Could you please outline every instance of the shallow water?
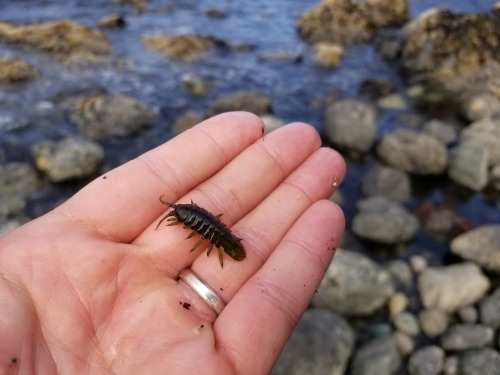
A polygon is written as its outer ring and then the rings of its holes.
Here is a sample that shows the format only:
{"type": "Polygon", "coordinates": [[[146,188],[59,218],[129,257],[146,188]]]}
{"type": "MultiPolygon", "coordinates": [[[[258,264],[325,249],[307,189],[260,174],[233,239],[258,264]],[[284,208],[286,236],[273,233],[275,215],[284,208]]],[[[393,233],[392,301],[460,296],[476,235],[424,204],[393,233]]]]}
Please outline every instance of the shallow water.
{"type": "MultiPolygon", "coordinates": [[[[103,16],[116,13],[125,15],[128,25],[123,29],[103,30],[112,44],[116,57],[127,62],[125,67],[91,66],[74,69],[54,60],[52,56],[23,47],[0,43],[0,54],[19,57],[35,65],[44,73],[37,81],[13,85],[0,85],[0,144],[4,150],[0,154],[0,161],[30,161],[29,147],[34,141],[47,138],[54,139],[77,132],[57,106],[58,99],[79,91],[101,88],[136,98],[154,110],[161,119],[155,127],[138,137],[104,142],[107,157],[103,169],[110,169],[172,137],[171,122],[188,109],[204,114],[208,104],[222,95],[244,89],[262,92],[271,98],[275,114],[286,121],[303,121],[313,124],[321,133],[322,113],[321,102],[329,92],[338,91],[347,96],[356,96],[361,82],[368,78],[387,78],[398,85],[401,93],[404,89],[397,65],[385,61],[375,53],[372,44],[347,48],[341,66],[335,70],[319,68],[311,61],[308,44],[301,40],[295,30],[295,24],[300,15],[318,4],[317,0],[285,1],[249,0],[174,1],[151,1],[147,12],[138,14],[109,0],[79,0],[55,1],[21,0],[12,1],[0,0],[0,19],[23,24],[67,18],[94,28],[103,16]],[[249,44],[256,47],[248,52],[220,51],[207,56],[197,63],[176,62],[146,48],[141,41],[142,36],[156,33],[209,35],[237,45],[249,44]],[[187,77],[200,77],[212,83],[212,90],[204,97],[192,97],[185,90],[181,81],[187,77]],[[260,55],[277,51],[303,56],[302,62],[295,64],[276,61],[266,62],[258,60],[260,55]],[[228,16],[221,18],[207,17],[205,11],[213,8],[223,10],[228,16]]],[[[474,224],[500,222],[499,208],[489,204],[478,194],[459,199],[443,190],[442,184],[430,182],[428,189],[420,195],[419,199],[448,203],[474,224]]],[[[42,191],[35,196],[29,207],[29,214],[35,217],[73,193],[85,180],[42,191]]],[[[345,209],[348,219],[353,216],[358,184],[367,166],[350,160],[348,176],[341,190],[345,198],[345,209]]],[[[457,12],[487,11],[496,0],[466,1],[446,0],[439,3],[457,12]]],[[[429,249],[438,262],[446,251],[446,246],[420,234],[408,253],[429,249]]],[[[381,134],[400,126],[391,111],[382,114],[379,121],[381,134]]],[[[436,5],[434,0],[411,1],[411,18],[436,5]]],[[[382,33],[397,32],[384,29],[382,33]]],[[[412,109],[409,115],[417,115],[412,109]]],[[[425,114],[417,114],[425,120],[425,114]]]]}

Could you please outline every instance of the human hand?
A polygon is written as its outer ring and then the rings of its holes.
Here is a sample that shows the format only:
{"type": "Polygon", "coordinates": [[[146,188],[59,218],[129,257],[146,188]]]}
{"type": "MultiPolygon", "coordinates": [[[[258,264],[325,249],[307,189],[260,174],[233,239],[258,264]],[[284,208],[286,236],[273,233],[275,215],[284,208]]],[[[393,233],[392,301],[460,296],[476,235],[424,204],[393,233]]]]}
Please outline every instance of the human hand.
{"type": "Polygon", "coordinates": [[[262,122],[255,116],[245,113],[227,113],[210,119],[157,148],[98,178],[56,209],[16,230],[0,240],[0,373],[121,374],[263,374],[269,372],[297,322],[312,298],[333,256],[342,234],[344,222],[341,210],[326,198],[332,194],[334,182],[341,183],[345,172],[344,162],[335,151],[320,147],[320,138],[313,128],[302,124],[291,124],[262,137],[262,122]],[[191,200],[215,214],[223,213],[222,220],[243,243],[247,257],[239,263],[225,254],[222,270],[215,250],[207,259],[206,240],[195,252],[188,252],[199,236],[186,240],[189,231],[179,226],[155,228],[167,209],[158,199],[162,194],[167,201],[187,203],[191,200]],[[179,272],[190,267],[228,304],[219,316],[183,281],[178,281],[179,272]]]}

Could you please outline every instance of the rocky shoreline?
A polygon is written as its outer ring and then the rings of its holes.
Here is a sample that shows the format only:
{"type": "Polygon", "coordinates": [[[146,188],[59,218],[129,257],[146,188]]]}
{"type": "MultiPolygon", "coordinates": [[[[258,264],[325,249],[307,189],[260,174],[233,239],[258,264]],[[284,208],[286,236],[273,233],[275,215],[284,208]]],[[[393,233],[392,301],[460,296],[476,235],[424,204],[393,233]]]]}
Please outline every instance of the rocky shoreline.
{"type": "MultiPolygon", "coordinates": [[[[331,198],[340,204],[354,207],[344,240],[312,303],[295,330],[272,374],[427,374],[500,374],[500,95],[500,36],[499,5],[489,13],[456,14],[446,9],[431,9],[410,21],[408,1],[371,0],[359,3],[347,0],[325,0],[298,18],[295,29],[309,47],[307,56],[284,52],[258,53],[258,61],[279,66],[311,61],[319,69],[333,70],[341,66],[354,46],[374,42],[380,58],[401,70],[406,83],[403,90],[386,78],[370,78],[361,83],[357,97],[333,93],[320,101],[324,142],[342,151],[348,161],[363,165],[364,172],[357,176],[359,196],[351,203],[343,187],[331,198]],[[462,201],[481,195],[492,208],[490,221],[478,224],[448,204],[449,196],[462,201]],[[423,235],[445,247],[444,256],[433,254],[431,249],[412,249],[412,244],[423,235]],[[432,178],[439,180],[437,199],[422,198],[415,191],[415,185],[426,185],[432,178]],[[393,114],[399,126],[389,131],[380,131],[380,115],[393,114]]],[[[43,98],[27,117],[0,119],[0,163],[0,237],[32,218],[28,209],[34,200],[64,184],[93,178],[110,166],[108,149],[121,139],[142,139],[166,124],[162,111],[134,97],[134,93],[117,93],[97,87],[87,90],[76,90],[59,98],[43,98]],[[14,139],[34,122],[61,120],[56,135],[20,146],[14,139]]],[[[39,53],[65,66],[119,69],[126,64],[113,48],[112,36],[127,26],[127,15],[113,14],[95,22],[95,28],[68,19],[22,25],[0,19],[0,44],[18,47],[28,59],[0,54],[0,87],[7,89],[43,80],[44,72],[36,63],[39,53]]],[[[197,75],[178,78],[187,94],[204,102],[204,113],[187,109],[168,122],[172,136],[215,114],[233,110],[248,110],[262,117],[269,131],[284,125],[272,97],[250,89],[212,96],[217,89],[211,81],[197,75]]],[[[184,64],[198,63],[211,54],[239,54],[254,50],[252,43],[236,42],[211,35],[148,33],[134,41],[165,59],[184,64]]],[[[176,12],[174,6],[153,9],[147,1],[122,1],[117,5],[133,14],[176,12]]],[[[232,17],[230,12],[208,8],[203,16],[218,19],[232,17]]]]}

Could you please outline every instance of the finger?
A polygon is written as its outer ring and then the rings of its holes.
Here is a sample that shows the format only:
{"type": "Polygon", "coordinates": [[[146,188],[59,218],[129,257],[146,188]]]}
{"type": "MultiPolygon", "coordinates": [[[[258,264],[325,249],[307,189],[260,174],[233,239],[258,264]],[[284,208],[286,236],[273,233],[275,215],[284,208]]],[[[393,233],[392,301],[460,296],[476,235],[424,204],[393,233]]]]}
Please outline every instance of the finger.
{"type": "Polygon", "coordinates": [[[249,145],[262,136],[262,121],[256,116],[242,112],[234,112],[213,117],[176,137],[168,142],[109,172],[92,182],[55,211],[66,216],[82,222],[91,227],[107,238],[120,242],[129,242],[135,238],[164,210],[164,206],[158,205],[158,197],[163,194],[176,199],[219,170],[249,145]]]}
{"type": "Polygon", "coordinates": [[[303,312],[309,303],[319,285],[339,243],[344,226],[343,213],[333,202],[323,200],[314,204],[298,220],[265,264],[238,292],[215,322],[214,329],[217,336],[218,349],[226,354],[232,363],[239,364],[236,373],[268,373],[303,312]]]}
{"type": "Polygon", "coordinates": [[[191,267],[197,274],[201,275],[208,284],[215,288],[224,300],[229,301],[244,283],[258,271],[276,248],[285,235],[304,212],[318,200],[329,197],[333,191],[333,179],[340,183],[345,175],[345,165],[343,160],[337,152],[328,148],[322,148],[313,153],[304,163],[291,174],[257,207],[231,228],[237,236],[243,238],[242,242],[246,248],[247,258],[240,262],[233,261],[228,257],[222,271],[215,257],[207,261],[206,257],[200,256],[191,267]]]}
{"type": "MultiPolygon", "coordinates": [[[[191,200],[214,214],[223,214],[221,219],[229,228],[239,219],[265,198],[284,178],[301,164],[312,153],[320,146],[320,140],[318,134],[312,127],[302,124],[291,124],[266,136],[265,142],[258,141],[242,153],[218,173],[200,185],[180,201],[188,204],[191,200]]],[[[185,240],[190,231],[179,226],[173,227],[160,226],[159,230],[154,230],[156,221],[149,230],[144,232],[134,243],[146,249],[153,256],[157,258],[156,263],[167,272],[177,276],[179,271],[190,265],[193,261],[208,245],[208,241],[195,252],[189,254],[189,250],[196,242],[198,236],[190,240],[185,240]]],[[[243,237],[239,234],[235,233],[239,237],[243,237]]]]}

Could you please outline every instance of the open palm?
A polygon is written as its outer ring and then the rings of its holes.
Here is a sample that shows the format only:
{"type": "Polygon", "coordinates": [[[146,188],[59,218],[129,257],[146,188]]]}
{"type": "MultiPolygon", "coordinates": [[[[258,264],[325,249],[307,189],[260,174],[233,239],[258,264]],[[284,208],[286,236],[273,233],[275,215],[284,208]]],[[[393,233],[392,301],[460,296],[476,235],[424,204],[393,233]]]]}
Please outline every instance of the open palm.
{"type": "Polygon", "coordinates": [[[264,374],[269,372],[298,320],[310,301],[332,258],[343,229],[343,215],[336,205],[325,199],[333,192],[334,181],[342,181],[345,170],[344,162],[334,150],[320,148],[320,140],[314,129],[304,124],[290,124],[262,138],[262,122],[248,113],[228,113],[210,119],[161,146],[98,178],[57,209],[27,224],[0,240],[0,373],[121,374],[264,374]],[[214,214],[223,213],[221,219],[243,243],[248,257],[239,263],[225,255],[222,269],[216,251],[207,258],[205,250],[209,244],[207,240],[193,252],[188,252],[198,238],[185,239],[190,232],[180,226],[156,226],[168,208],[158,201],[161,195],[170,202],[188,203],[192,200],[214,214]],[[218,293],[227,305],[219,317],[184,282],[178,282],[179,272],[189,267],[218,293]]]}

